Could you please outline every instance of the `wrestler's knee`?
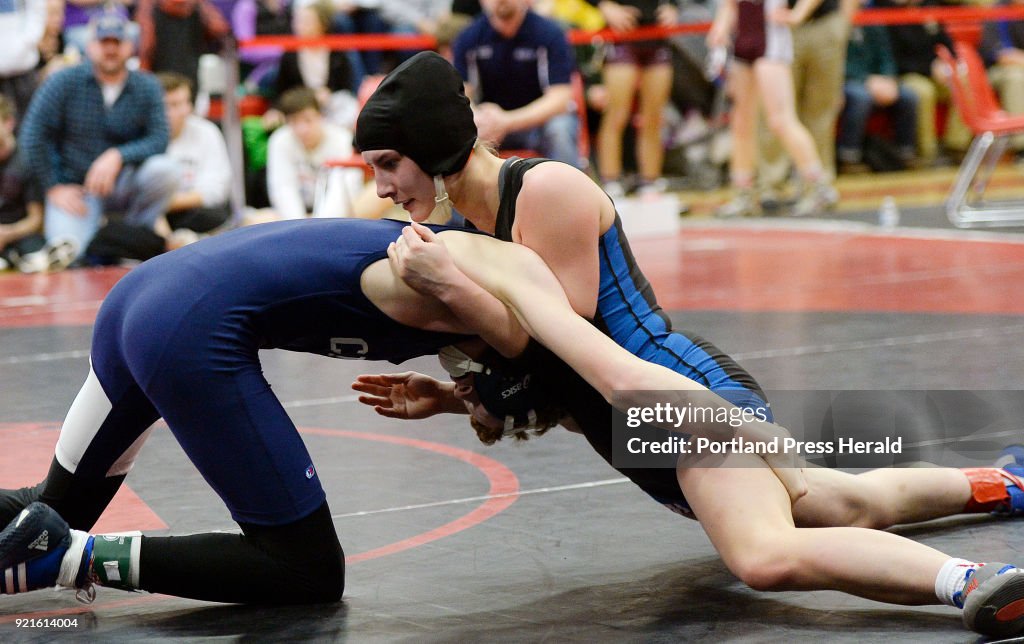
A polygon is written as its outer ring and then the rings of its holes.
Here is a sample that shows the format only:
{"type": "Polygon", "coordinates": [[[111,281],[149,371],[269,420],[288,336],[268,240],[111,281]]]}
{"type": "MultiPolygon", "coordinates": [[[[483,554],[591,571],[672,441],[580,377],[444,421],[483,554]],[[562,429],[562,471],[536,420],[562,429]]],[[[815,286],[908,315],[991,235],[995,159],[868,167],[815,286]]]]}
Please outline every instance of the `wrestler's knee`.
{"type": "Polygon", "coordinates": [[[742,581],[754,590],[763,591],[784,590],[791,587],[797,574],[798,557],[792,551],[784,532],[780,534],[753,539],[741,547],[728,554],[723,553],[723,558],[728,568],[742,581]]]}
{"type": "Polygon", "coordinates": [[[322,560],[306,564],[306,578],[312,580],[309,587],[310,599],[314,602],[336,602],[341,600],[345,587],[345,568],[344,553],[340,544],[336,539],[334,551],[328,552],[322,560]]]}

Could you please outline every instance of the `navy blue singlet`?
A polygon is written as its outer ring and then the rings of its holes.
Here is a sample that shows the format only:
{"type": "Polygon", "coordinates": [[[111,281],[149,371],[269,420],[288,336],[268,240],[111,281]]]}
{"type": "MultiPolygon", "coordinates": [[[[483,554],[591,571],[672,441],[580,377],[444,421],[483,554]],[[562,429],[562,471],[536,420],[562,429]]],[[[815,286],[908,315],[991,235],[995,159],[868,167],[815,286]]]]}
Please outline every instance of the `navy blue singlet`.
{"type": "MultiPolygon", "coordinates": [[[[258,357],[259,349],[278,348],[337,357],[398,362],[432,353],[464,336],[423,331],[394,322],[379,310],[361,293],[360,276],[368,265],[386,256],[387,245],[398,237],[404,222],[349,219],[315,219],[265,224],[232,231],[155,258],[134,269],[115,286],[103,304],[96,320],[91,357],[93,369],[112,409],[86,451],[79,469],[101,471],[158,418],[162,416],[192,461],[226,503],[237,521],[269,525],[288,523],[308,515],[324,501],[324,494],[310,457],[293,424],[263,376],[258,357]]],[[[339,391],[348,389],[348,382],[338,382],[339,391]]]]}

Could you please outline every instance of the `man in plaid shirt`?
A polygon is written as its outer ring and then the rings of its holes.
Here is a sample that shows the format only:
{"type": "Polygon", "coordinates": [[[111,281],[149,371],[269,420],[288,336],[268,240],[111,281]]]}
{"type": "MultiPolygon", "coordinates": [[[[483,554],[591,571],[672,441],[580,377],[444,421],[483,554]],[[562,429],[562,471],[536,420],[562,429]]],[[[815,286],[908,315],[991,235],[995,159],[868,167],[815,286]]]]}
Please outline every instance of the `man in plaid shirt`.
{"type": "Polygon", "coordinates": [[[31,170],[45,191],[45,233],[48,245],[46,260],[38,268],[62,268],[82,254],[101,226],[103,218],[113,219],[116,213],[127,224],[151,230],[169,241],[171,232],[165,218],[166,207],[177,186],[180,172],[173,160],[163,154],[169,140],[160,87],[151,74],[128,70],[126,63],[134,48],[126,33],[127,23],[118,15],[106,12],[92,22],[93,37],[87,49],[89,61],[52,76],[38,91],[31,104],[23,128],[23,141],[31,170]]]}

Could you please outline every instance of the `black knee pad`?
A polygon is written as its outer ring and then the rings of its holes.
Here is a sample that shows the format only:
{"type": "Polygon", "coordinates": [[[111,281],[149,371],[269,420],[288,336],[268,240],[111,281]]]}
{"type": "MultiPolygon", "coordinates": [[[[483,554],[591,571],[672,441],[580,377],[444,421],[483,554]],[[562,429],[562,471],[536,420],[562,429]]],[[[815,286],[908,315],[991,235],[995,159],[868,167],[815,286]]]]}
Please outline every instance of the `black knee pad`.
{"type": "Polygon", "coordinates": [[[333,602],[342,599],[345,583],[345,568],[344,553],[336,533],[328,505],[325,501],[314,513],[292,524],[271,527],[241,524],[247,539],[276,560],[292,579],[289,592],[293,594],[292,602],[284,597],[279,598],[289,603],[333,602]]]}

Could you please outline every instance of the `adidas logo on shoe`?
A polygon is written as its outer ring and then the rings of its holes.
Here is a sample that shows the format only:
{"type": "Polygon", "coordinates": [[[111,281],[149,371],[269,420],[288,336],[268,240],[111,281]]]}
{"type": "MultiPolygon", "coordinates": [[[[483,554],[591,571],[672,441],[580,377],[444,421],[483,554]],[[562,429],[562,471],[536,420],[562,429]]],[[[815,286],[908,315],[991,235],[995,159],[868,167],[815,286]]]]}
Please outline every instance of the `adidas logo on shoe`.
{"type": "Polygon", "coordinates": [[[44,552],[48,550],[48,530],[43,530],[41,534],[32,542],[28,545],[28,549],[32,549],[44,551],[44,552]]]}

